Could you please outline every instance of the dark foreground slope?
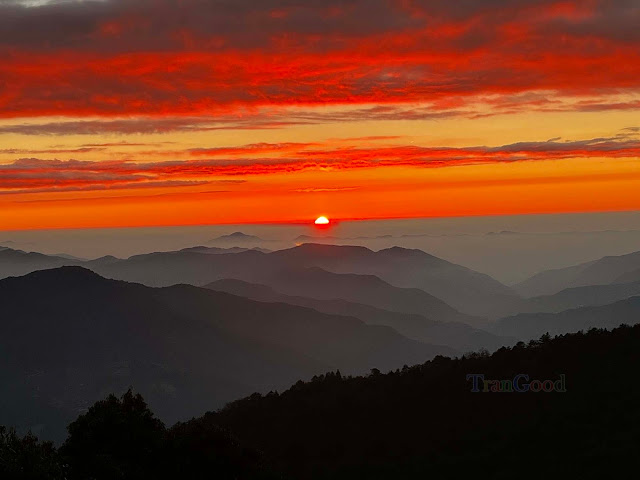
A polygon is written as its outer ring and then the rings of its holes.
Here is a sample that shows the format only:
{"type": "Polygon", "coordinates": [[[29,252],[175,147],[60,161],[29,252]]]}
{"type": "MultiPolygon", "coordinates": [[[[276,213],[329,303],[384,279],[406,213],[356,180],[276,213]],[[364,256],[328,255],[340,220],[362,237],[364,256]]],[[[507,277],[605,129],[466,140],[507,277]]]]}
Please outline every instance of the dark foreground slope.
{"type": "MultiPolygon", "coordinates": [[[[62,464],[70,474],[66,478],[199,478],[250,479],[270,477],[287,479],[442,479],[475,478],[507,479],[628,478],[637,472],[637,452],[640,445],[640,385],[635,381],[640,363],[640,326],[619,328],[611,332],[596,330],[504,348],[491,355],[474,355],[455,360],[439,357],[427,363],[388,374],[373,373],[367,377],[345,377],[337,373],[318,376],[308,383],[299,382],[283,394],[255,395],[233,403],[222,410],[167,429],[155,420],[140,399],[125,394],[121,402],[112,397],[94,407],[70,426],[70,437],[59,453],[43,446],[32,464],[33,450],[14,439],[5,459],[54,473],[47,478],[62,478],[58,473],[62,464]],[[565,380],[560,392],[472,392],[468,374],[484,374],[486,379],[513,379],[516,374],[527,374],[529,380],[565,380]]],[[[526,377],[517,386],[526,389],[526,377]]]]}
{"type": "Polygon", "coordinates": [[[133,385],[145,395],[163,420],[171,422],[198,414],[251,392],[285,388],[297,380],[334,368],[363,373],[374,367],[385,370],[423,361],[439,354],[455,354],[453,349],[428,345],[407,339],[389,327],[369,326],[355,318],[324,314],[311,309],[283,304],[257,302],[224,293],[183,285],[158,289],[103,278],[81,267],[64,267],[0,281],[0,424],[15,425],[40,431],[48,438],[58,438],[67,422],[108,392],[120,392],[133,385]]]}
{"type": "Polygon", "coordinates": [[[640,440],[640,385],[635,381],[640,363],[640,326],[619,328],[612,332],[590,331],[501,349],[489,357],[475,356],[459,359],[438,358],[425,364],[387,375],[374,374],[366,378],[345,378],[334,374],[321,377],[310,383],[299,383],[286,392],[262,397],[257,395],[235,402],[220,412],[203,417],[230,428],[243,443],[263,451],[294,478],[459,478],[463,475],[477,475],[481,478],[602,478],[635,463],[640,440]],[[487,379],[513,379],[516,374],[526,374],[532,379],[559,379],[562,373],[566,379],[566,392],[472,393],[467,374],[484,374],[487,379]]]}

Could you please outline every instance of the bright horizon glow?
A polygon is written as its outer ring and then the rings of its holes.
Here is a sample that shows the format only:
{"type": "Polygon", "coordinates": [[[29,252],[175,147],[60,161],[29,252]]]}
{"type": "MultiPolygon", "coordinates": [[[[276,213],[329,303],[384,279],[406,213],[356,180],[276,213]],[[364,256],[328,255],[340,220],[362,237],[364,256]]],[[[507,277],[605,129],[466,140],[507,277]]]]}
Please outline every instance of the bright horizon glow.
{"type": "Polygon", "coordinates": [[[328,218],[324,216],[320,216],[314,221],[315,225],[328,225],[330,222],[328,218]]]}

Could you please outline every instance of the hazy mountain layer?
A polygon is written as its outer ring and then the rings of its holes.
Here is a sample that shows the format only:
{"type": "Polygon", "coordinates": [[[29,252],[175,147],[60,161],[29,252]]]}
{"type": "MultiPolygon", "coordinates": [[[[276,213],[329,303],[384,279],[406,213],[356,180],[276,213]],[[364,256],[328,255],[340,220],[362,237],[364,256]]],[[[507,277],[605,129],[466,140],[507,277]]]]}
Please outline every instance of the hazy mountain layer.
{"type": "Polygon", "coordinates": [[[320,299],[308,297],[287,295],[278,292],[269,286],[249,283],[239,280],[228,279],[216,281],[206,286],[210,289],[234,294],[261,301],[272,302],[279,302],[308,307],[326,313],[357,317],[366,323],[372,325],[386,325],[392,327],[405,336],[424,342],[449,346],[463,352],[485,348],[491,350],[498,348],[510,342],[509,338],[495,336],[483,330],[471,327],[467,324],[453,321],[448,322],[434,321],[422,315],[385,310],[361,303],[357,303],[339,299],[320,299]]]}
{"type": "Polygon", "coordinates": [[[489,276],[449,262],[419,250],[412,250],[395,247],[374,252],[364,247],[341,247],[329,245],[308,244],[292,249],[275,252],[271,255],[280,258],[282,262],[297,266],[313,266],[339,273],[353,273],[377,276],[395,286],[410,288],[419,288],[441,299],[462,312],[475,315],[484,315],[491,311],[495,303],[506,303],[517,300],[515,293],[509,288],[489,276]]]}
{"type": "MultiPolygon", "coordinates": [[[[397,287],[418,288],[466,313],[483,315],[501,306],[517,303],[520,299],[505,286],[487,276],[437,258],[420,251],[397,248],[376,252],[360,247],[334,246],[309,244],[291,249],[264,254],[253,250],[230,255],[210,255],[206,257],[193,251],[158,253],[136,256],[107,266],[88,263],[87,267],[109,277],[139,282],[153,286],[162,286],[180,283],[204,285],[214,281],[229,278],[241,279],[249,282],[269,284],[277,277],[293,270],[316,267],[335,273],[374,275],[397,287]]],[[[434,316],[431,312],[410,310],[409,313],[425,314],[437,320],[447,320],[434,316]]],[[[392,309],[387,306],[372,304],[377,307],[392,309]]],[[[291,294],[298,294],[287,290],[291,294]]]]}
{"type": "Polygon", "coordinates": [[[54,268],[67,265],[78,265],[83,263],[83,261],[64,257],[46,255],[34,252],[26,252],[9,248],[0,247],[0,278],[25,275],[38,270],[54,268]]]}
{"type": "Polygon", "coordinates": [[[567,288],[591,285],[598,285],[612,283],[628,283],[640,279],[639,277],[624,277],[628,274],[640,271],[640,251],[619,256],[609,256],[596,260],[566,268],[545,271],[537,274],[513,287],[519,294],[529,297],[554,294],[567,288]]]}
{"type": "Polygon", "coordinates": [[[614,328],[622,324],[634,325],[640,322],[640,297],[636,296],[607,305],[601,306],[585,307],[568,310],[558,313],[538,313],[520,314],[498,320],[491,329],[495,334],[512,336],[522,339],[536,338],[546,333],[553,335],[575,332],[592,328],[614,328]]]}
{"type": "Polygon", "coordinates": [[[519,297],[507,287],[488,276],[438,258],[418,250],[409,250],[396,247],[376,252],[363,247],[307,244],[295,248],[273,252],[245,249],[234,247],[226,250],[217,248],[195,247],[173,252],[159,252],[135,256],[119,261],[111,257],[85,262],[56,257],[42,256],[26,265],[11,258],[0,272],[0,276],[19,275],[40,269],[66,265],[82,265],[110,278],[139,282],[151,286],[166,286],[182,283],[201,285],[225,278],[236,278],[251,282],[266,283],[276,273],[293,269],[318,267],[331,272],[366,275],[374,275],[396,287],[421,289],[466,314],[484,316],[495,316],[495,311],[511,308],[519,302],[519,297]]]}

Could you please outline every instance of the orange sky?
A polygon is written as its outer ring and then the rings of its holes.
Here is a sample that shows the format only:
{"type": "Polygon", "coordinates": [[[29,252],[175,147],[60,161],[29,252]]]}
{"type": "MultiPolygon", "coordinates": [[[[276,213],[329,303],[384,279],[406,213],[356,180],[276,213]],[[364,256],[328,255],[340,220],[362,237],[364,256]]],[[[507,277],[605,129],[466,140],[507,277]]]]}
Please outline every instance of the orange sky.
{"type": "Polygon", "coordinates": [[[631,2],[574,1],[472,2],[463,9],[445,1],[379,0],[298,4],[281,0],[224,2],[107,0],[101,3],[49,2],[36,6],[0,4],[0,230],[261,222],[313,221],[319,214],[339,219],[629,210],[640,210],[640,32],[640,9],[631,2]]]}

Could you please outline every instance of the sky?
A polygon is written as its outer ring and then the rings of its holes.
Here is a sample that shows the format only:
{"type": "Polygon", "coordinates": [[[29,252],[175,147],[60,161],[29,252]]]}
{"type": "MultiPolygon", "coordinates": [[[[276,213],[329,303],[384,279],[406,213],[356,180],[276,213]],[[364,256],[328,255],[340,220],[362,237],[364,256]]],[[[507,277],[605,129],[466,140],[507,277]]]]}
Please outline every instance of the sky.
{"type": "Polygon", "coordinates": [[[640,210],[640,3],[636,0],[159,0],[34,1],[0,0],[0,230],[262,223],[308,223],[321,214],[337,220],[640,210]]]}

